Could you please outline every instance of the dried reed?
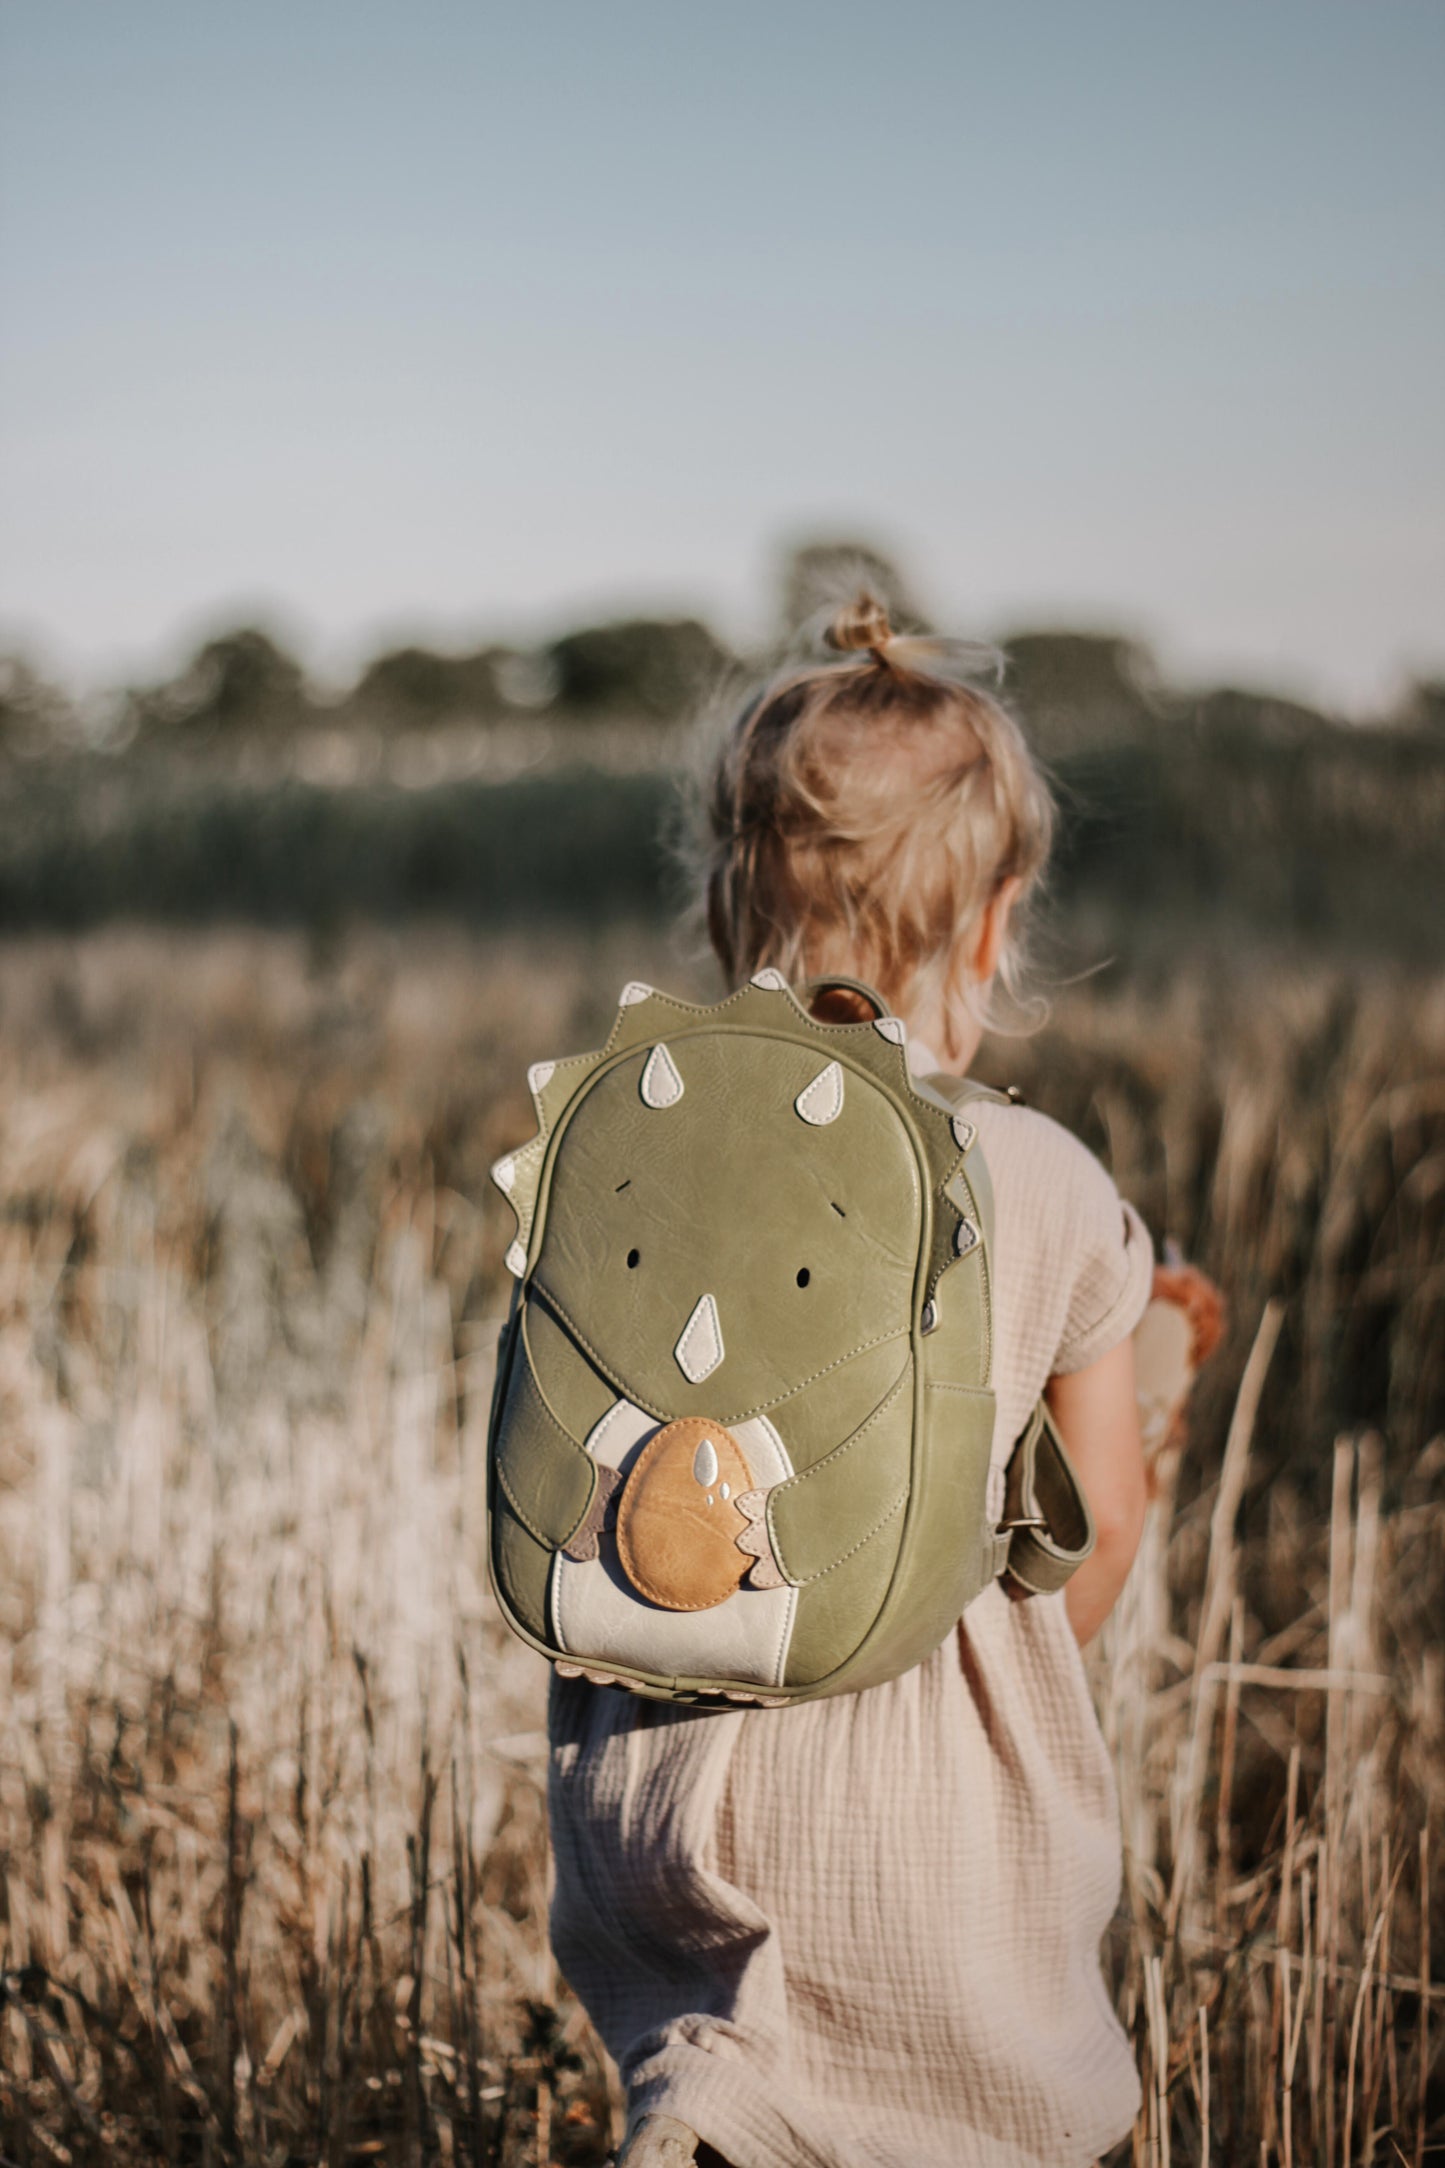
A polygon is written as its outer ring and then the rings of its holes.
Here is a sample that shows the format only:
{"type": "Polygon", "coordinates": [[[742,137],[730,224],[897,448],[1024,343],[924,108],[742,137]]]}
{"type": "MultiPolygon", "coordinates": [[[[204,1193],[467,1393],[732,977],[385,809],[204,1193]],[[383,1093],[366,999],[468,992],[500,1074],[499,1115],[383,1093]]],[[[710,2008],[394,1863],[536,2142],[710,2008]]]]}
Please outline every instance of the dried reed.
{"type": "MultiPolygon", "coordinates": [[[[500,1220],[479,1212],[486,1162],[525,1131],[524,1062],[595,1038],[617,985],[647,960],[624,934],[554,952],[369,936],[320,957],[297,942],[231,934],[165,945],[137,933],[0,951],[0,2154],[13,2161],[600,2163],[617,2133],[615,2084],[546,1950],[540,1666],[499,1628],[482,1583],[481,1461],[499,1293],[500,1220]]],[[[1445,2132],[1445,2104],[1431,2078],[1430,1825],[1445,1786],[1439,1623],[1445,1568],[1441,1406],[1445,1133],[1442,994],[1275,976],[1232,996],[1200,979],[1155,995],[1067,996],[1052,1031],[1003,1065],[1110,1153],[1123,1186],[1231,1288],[1238,1330],[1205,1377],[1190,1437],[1159,1456],[1145,1549],[1095,1667],[1126,1832],[1126,1897],[1108,1957],[1146,2081],[1137,2162],[1423,2163],[1445,2132]]]]}

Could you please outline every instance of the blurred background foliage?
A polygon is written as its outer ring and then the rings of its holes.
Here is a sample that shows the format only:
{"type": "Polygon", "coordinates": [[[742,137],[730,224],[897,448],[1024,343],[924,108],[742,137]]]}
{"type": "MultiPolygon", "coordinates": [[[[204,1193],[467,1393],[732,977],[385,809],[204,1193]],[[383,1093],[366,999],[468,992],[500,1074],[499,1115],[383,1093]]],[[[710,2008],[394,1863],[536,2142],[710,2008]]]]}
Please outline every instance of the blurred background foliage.
{"type": "MultiPolygon", "coordinates": [[[[923,619],[898,570],[865,546],[822,538],[780,566],[769,654],[739,655],[701,621],[634,617],[541,640],[393,646],[342,687],[318,684],[273,627],[214,633],[172,677],[77,704],[20,657],[0,672],[0,1678],[0,2161],[468,2161],[601,2168],[622,2128],[622,2092],[546,1947],[543,1665],[505,1632],[483,1585],[484,1444],[510,1228],[485,1169],[532,1133],[527,1065],[603,1039],[629,977],[712,999],[718,979],[681,927],[677,844],[699,717],[722,712],[850,580],[866,577],[908,627],[923,619]]],[[[1251,688],[1176,686],[1131,632],[1034,625],[1003,632],[1005,691],[1053,773],[1064,819],[1037,951],[1047,1028],[988,1041],[978,1068],[1084,1138],[1147,1219],[1226,1290],[1227,1328],[1179,1433],[1157,1460],[1146,1545],[1094,1676],[1127,1831],[1125,1898],[1107,1946],[1110,1985],[1147,2082],[1132,2158],[1219,2161],[1425,2159],[1445,2112],[1422,2017],[1445,1931],[1429,1831],[1445,1792],[1445,1713],[1438,1625],[1445,1544],[1445,1092],[1439,845],[1445,826],[1445,686],[1414,685],[1389,716],[1342,718],[1251,688]],[[1214,2091],[1207,2141],[1189,2091],[1197,2061],[1214,2091]]]]}
{"type": "MultiPolygon", "coordinates": [[[[407,643],[376,656],[345,689],[319,687],[271,630],[253,624],[209,637],[174,677],[77,704],[19,655],[0,660],[0,931],[136,918],[179,923],[235,920],[320,927],[439,914],[475,925],[665,915],[677,901],[670,849],[695,720],[769,663],[850,581],[872,584],[903,626],[924,624],[901,571],[868,543],[824,538],[795,547],[779,566],[774,653],[740,655],[701,620],[639,617],[572,629],[532,646],[495,642],[455,653],[407,643]]],[[[1170,686],[1145,646],[1126,634],[1024,626],[1000,638],[1009,660],[1003,689],[1056,778],[1066,817],[1055,880],[1057,959],[1066,968],[1106,952],[1137,961],[1238,940],[1436,959],[1440,952],[1439,836],[1445,826],[1445,685],[1415,683],[1390,715],[1344,719],[1261,690],[1170,686]]]]}

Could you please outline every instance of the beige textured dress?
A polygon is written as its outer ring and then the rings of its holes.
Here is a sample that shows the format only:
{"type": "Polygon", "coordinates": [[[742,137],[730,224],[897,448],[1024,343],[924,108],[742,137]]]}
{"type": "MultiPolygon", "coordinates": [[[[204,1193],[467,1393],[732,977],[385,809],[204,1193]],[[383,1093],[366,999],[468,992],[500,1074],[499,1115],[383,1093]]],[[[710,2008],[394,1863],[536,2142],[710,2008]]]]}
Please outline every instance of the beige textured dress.
{"type": "MultiPolygon", "coordinates": [[[[1061,1596],[1014,1604],[992,1587],[930,1659],[891,1683],[789,1709],[693,1713],[580,1682],[553,1681],[549,1797],[556,1880],[551,1929],[558,1962],[618,2064],[634,2105],[685,2121],[737,2168],[1081,2168],[1128,2131],[1138,2103],[1137,2072],[1102,1981],[1098,1948],[1118,1897],[1121,1846],[1112,1774],[1061,1596]]],[[[1148,1301],[1153,1261],[1148,1235],[1094,1157],[1060,1125],[1024,1107],[972,1106],[996,1194],[993,1504],[1000,1505],[1003,1461],[1049,1375],[1091,1364],[1131,1331],[1148,1301]]]]}

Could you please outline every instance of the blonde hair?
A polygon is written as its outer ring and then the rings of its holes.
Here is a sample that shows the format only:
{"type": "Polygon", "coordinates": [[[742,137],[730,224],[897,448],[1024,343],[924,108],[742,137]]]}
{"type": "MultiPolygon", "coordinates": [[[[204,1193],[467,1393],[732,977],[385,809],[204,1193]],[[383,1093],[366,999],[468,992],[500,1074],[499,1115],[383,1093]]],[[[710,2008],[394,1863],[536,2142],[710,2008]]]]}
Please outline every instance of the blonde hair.
{"type": "MultiPolygon", "coordinates": [[[[919,996],[976,1001],[969,971],[983,914],[1005,881],[1020,882],[1019,903],[1036,887],[1049,855],[1054,821],[1053,797],[1016,721],[996,698],[967,679],[1003,664],[998,652],[972,643],[895,634],[879,598],[863,591],[820,628],[833,656],[783,669],[754,693],[728,727],[704,787],[698,874],[710,942],[734,984],[770,964],[794,982],[838,972],[867,979],[896,1007],[919,996]]],[[[1013,932],[1001,955],[998,976],[1016,998],[1021,943],[1013,932]]]]}

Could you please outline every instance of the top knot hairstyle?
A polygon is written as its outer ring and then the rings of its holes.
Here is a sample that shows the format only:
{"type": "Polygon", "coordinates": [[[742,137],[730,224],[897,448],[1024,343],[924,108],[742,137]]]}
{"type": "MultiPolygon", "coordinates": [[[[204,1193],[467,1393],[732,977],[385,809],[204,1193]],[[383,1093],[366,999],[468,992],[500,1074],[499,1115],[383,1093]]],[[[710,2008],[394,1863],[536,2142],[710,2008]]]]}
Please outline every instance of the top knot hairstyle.
{"type": "Polygon", "coordinates": [[[887,649],[895,637],[886,609],[876,598],[864,591],[854,602],[837,609],[825,626],[822,636],[829,647],[842,652],[868,650],[881,665],[887,666],[887,649]]]}
{"type": "MultiPolygon", "coordinates": [[[[976,679],[1002,671],[999,651],[972,642],[894,632],[882,601],[866,590],[810,628],[829,652],[781,670],[747,701],[727,729],[704,788],[700,874],[710,940],[729,979],[737,984],[764,966],[775,966],[794,983],[838,972],[867,979],[896,1007],[972,998],[971,965],[983,914],[1004,883],[1017,882],[1020,903],[1038,883],[1051,848],[1055,807],[1015,718],[976,679]]],[[[1016,994],[1018,946],[1005,944],[998,976],[1016,994]]]]}

